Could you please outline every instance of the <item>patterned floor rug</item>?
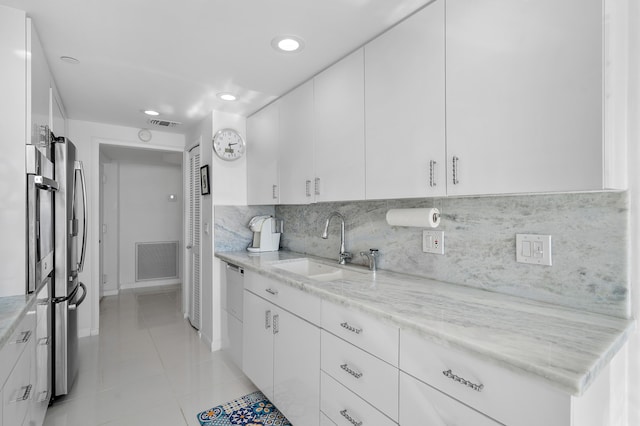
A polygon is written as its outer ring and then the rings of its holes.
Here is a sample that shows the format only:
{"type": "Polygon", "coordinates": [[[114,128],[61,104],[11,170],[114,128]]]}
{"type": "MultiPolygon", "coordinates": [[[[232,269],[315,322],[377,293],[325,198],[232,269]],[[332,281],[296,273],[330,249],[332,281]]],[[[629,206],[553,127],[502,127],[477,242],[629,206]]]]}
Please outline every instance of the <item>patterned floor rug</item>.
{"type": "Polygon", "coordinates": [[[231,426],[235,425],[252,426],[266,425],[271,426],[291,426],[291,424],[273,404],[259,391],[258,391],[237,399],[201,412],[197,416],[201,426],[231,426]]]}

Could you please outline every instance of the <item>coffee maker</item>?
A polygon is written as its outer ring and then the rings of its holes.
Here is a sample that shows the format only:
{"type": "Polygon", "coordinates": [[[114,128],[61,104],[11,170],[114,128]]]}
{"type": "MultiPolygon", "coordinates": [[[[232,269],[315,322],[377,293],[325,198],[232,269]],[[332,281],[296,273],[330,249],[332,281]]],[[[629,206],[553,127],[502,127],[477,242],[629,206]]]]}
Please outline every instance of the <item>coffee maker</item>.
{"type": "Polygon", "coordinates": [[[282,220],[278,220],[270,216],[255,216],[250,220],[249,225],[250,230],[253,232],[253,237],[252,244],[246,249],[250,252],[262,252],[279,251],[279,245],[282,229],[282,220]]]}

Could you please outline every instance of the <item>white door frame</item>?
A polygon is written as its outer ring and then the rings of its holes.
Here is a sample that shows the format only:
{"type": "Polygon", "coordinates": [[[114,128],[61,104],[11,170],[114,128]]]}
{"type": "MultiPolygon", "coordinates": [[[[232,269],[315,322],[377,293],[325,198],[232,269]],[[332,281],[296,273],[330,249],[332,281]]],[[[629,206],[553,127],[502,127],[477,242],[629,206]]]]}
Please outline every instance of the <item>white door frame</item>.
{"type": "MultiPolygon", "coordinates": [[[[94,219],[96,223],[89,222],[89,229],[91,233],[90,246],[91,244],[92,287],[90,292],[91,304],[91,335],[95,335],[99,334],[99,309],[100,293],[99,288],[101,279],[100,274],[99,242],[101,229],[99,218],[100,210],[100,198],[101,192],[99,159],[100,147],[103,145],[127,147],[142,150],[146,150],[170,152],[184,152],[185,148],[181,147],[149,144],[141,145],[135,142],[129,142],[104,138],[97,138],[92,138],[91,171],[91,205],[94,219]]],[[[184,257],[182,260],[184,265],[184,257]]]]}

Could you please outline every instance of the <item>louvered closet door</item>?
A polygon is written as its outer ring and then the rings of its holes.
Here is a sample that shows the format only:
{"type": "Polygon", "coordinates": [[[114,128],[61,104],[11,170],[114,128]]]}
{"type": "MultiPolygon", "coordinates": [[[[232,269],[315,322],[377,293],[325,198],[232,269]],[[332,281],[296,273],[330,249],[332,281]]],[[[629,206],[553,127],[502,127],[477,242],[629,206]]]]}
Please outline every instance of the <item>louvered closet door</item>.
{"type": "Polygon", "coordinates": [[[200,247],[201,201],[200,176],[200,152],[199,147],[195,147],[189,153],[189,231],[189,242],[188,246],[190,250],[188,267],[190,272],[189,277],[189,282],[187,287],[189,292],[188,315],[189,320],[193,327],[200,329],[201,323],[201,310],[200,247]]]}

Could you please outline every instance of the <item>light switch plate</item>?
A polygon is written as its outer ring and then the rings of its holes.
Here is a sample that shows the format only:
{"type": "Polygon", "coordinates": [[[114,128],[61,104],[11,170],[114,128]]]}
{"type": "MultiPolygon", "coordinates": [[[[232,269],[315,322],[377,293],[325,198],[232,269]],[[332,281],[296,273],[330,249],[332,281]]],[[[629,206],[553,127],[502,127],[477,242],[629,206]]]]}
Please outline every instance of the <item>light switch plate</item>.
{"type": "Polygon", "coordinates": [[[552,266],[552,256],[551,235],[517,234],[516,235],[516,261],[520,263],[538,264],[539,265],[552,266]]]}
{"type": "Polygon", "coordinates": [[[423,230],[423,236],[422,240],[423,252],[444,255],[444,231],[439,231],[423,230]]]}

